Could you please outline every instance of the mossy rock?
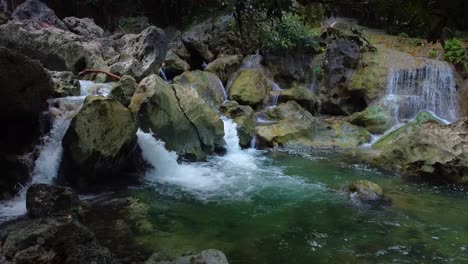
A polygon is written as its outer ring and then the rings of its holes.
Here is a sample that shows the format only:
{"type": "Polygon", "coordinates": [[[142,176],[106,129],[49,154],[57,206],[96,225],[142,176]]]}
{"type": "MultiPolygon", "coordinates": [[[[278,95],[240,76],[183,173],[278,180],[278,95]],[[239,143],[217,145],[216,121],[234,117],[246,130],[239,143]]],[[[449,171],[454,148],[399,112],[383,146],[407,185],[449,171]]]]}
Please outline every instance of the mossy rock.
{"type": "Polygon", "coordinates": [[[366,128],[370,132],[374,134],[382,134],[386,131],[391,128],[392,124],[392,120],[390,115],[385,110],[380,107],[376,106],[370,106],[363,111],[353,114],[349,119],[349,123],[366,128]]]}
{"type": "Polygon", "coordinates": [[[248,69],[240,72],[239,74],[230,88],[229,93],[229,98],[238,102],[244,105],[256,106],[262,103],[266,98],[271,87],[267,79],[260,70],[256,69],[248,69]]]}
{"type": "Polygon", "coordinates": [[[316,122],[314,128],[316,132],[313,142],[313,147],[324,148],[336,147],[343,148],[354,148],[359,146],[370,142],[373,136],[365,129],[361,127],[356,126],[344,120],[338,119],[324,119],[316,122]]]}
{"type": "Polygon", "coordinates": [[[122,77],[118,83],[114,85],[109,95],[109,98],[117,100],[125,106],[129,106],[132,97],[138,85],[136,81],[133,77],[126,75],[122,77]]]}
{"type": "Polygon", "coordinates": [[[311,113],[316,113],[318,108],[317,103],[318,103],[318,99],[314,92],[310,89],[306,87],[302,86],[295,86],[295,87],[288,89],[281,90],[278,97],[278,102],[282,102],[293,101],[297,102],[299,105],[311,113]]]}
{"type": "Polygon", "coordinates": [[[242,56],[240,55],[220,55],[217,59],[208,64],[207,66],[204,70],[215,74],[224,82],[226,83],[231,75],[238,69],[242,61],[242,56]]]}
{"type": "Polygon", "coordinates": [[[360,199],[364,201],[375,201],[382,200],[384,197],[384,192],[382,187],[375,183],[365,180],[359,180],[354,182],[349,186],[347,187],[347,191],[354,195],[355,195],[360,199]]]}

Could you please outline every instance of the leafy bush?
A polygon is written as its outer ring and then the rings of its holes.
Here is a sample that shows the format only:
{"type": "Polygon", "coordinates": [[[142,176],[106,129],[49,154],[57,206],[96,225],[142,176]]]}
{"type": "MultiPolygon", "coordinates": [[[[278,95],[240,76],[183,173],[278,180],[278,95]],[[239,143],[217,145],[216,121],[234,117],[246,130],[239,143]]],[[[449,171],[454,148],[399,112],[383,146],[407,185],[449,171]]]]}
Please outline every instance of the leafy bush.
{"type": "Polygon", "coordinates": [[[320,33],[319,31],[315,31],[305,26],[297,15],[288,14],[282,18],[269,23],[264,24],[261,29],[261,35],[260,39],[262,44],[262,48],[271,51],[284,51],[299,48],[309,48],[319,50],[320,48],[318,39],[320,33]]]}
{"type": "Polygon", "coordinates": [[[466,46],[464,46],[463,42],[457,38],[453,38],[453,39],[447,41],[444,46],[445,54],[445,59],[450,62],[455,64],[460,63],[466,60],[468,60],[468,50],[466,46]]]}

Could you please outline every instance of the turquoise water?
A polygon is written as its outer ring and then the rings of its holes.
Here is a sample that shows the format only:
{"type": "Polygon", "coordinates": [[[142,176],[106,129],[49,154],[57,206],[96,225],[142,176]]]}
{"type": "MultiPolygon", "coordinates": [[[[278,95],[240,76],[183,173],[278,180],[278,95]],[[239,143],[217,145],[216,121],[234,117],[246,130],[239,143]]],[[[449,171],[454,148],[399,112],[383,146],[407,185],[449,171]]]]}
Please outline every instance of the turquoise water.
{"type": "Polygon", "coordinates": [[[230,172],[217,177],[220,188],[207,187],[207,196],[202,195],[206,189],[181,184],[177,181],[156,183],[153,187],[132,191],[132,195],[149,205],[149,219],[155,230],[134,238],[152,251],[162,251],[174,256],[196,252],[210,248],[216,248],[226,253],[230,263],[468,263],[468,193],[461,189],[439,188],[404,181],[400,176],[387,173],[366,166],[349,163],[348,158],[330,154],[293,154],[284,152],[262,153],[252,154],[255,165],[243,169],[230,165],[228,160],[215,158],[208,163],[200,166],[214,174],[222,169],[230,172]],[[388,207],[377,207],[363,204],[350,198],[342,189],[356,179],[368,179],[381,185],[393,203],[388,207]]]}

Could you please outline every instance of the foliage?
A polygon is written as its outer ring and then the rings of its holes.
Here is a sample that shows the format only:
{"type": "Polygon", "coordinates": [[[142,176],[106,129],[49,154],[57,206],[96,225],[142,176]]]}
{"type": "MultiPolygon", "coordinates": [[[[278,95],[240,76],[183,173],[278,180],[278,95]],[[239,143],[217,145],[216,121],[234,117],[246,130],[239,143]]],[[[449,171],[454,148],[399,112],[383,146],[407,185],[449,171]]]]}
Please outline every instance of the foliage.
{"type": "Polygon", "coordinates": [[[283,17],[282,18],[269,23],[265,23],[261,29],[261,40],[262,46],[265,50],[274,51],[284,51],[299,48],[309,48],[319,50],[320,48],[318,38],[320,33],[311,29],[310,29],[305,26],[297,15],[288,14],[283,17]]]}
{"type": "Polygon", "coordinates": [[[434,49],[432,49],[429,53],[429,57],[434,58],[436,58],[438,55],[438,50],[434,49]]]}
{"type": "Polygon", "coordinates": [[[454,38],[447,41],[444,46],[445,54],[445,59],[450,62],[456,64],[468,60],[468,48],[464,45],[462,41],[456,38],[454,38]]]}

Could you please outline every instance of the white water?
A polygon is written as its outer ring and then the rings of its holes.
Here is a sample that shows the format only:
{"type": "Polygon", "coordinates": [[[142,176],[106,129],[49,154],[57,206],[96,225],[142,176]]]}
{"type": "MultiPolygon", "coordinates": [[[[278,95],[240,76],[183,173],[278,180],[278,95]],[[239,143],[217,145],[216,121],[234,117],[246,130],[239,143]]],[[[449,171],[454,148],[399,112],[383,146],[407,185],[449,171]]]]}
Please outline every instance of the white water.
{"type": "Polygon", "coordinates": [[[280,93],[282,90],[277,83],[276,83],[272,81],[271,87],[272,86],[271,98],[271,102],[270,106],[277,106],[278,104],[278,100],[280,93]]]}
{"type": "Polygon", "coordinates": [[[0,222],[8,219],[26,214],[26,192],[30,185],[38,183],[52,184],[56,179],[62,158],[63,149],[61,142],[74,116],[80,109],[87,95],[96,95],[107,96],[111,89],[111,85],[107,84],[96,84],[90,81],[80,81],[81,89],[81,95],[48,100],[49,106],[48,113],[52,122],[52,126],[50,131],[42,140],[42,144],[38,147],[39,155],[35,162],[30,182],[25,186],[22,189],[16,197],[8,201],[0,203],[0,222]]]}
{"type": "Polygon", "coordinates": [[[410,69],[392,69],[389,78],[387,95],[384,100],[384,104],[388,107],[396,124],[403,120],[412,118],[419,112],[424,110],[432,112],[439,118],[452,122],[457,119],[459,106],[458,107],[456,84],[454,74],[452,68],[446,63],[441,61],[425,59],[421,61],[424,63],[423,67],[417,67],[410,69]]]}
{"type": "Polygon", "coordinates": [[[159,75],[165,82],[169,82],[168,81],[167,77],[163,69],[161,67],[159,70],[159,75]]]}
{"type": "Polygon", "coordinates": [[[181,164],[177,162],[178,157],[176,153],[166,150],[162,141],[155,139],[151,133],[138,132],[138,142],[143,152],[143,158],[155,168],[148,173],[146,178],[148,182],[159,186],[158,190],[163,192],[164,188],[159,185],[169,187],[171,193],[180,191],[189,193],[202,200],[236,199],[249,199],[252,192],[274,186],[282,188],[303,188],[309,185],[300,179],[284,175],[281,169],[268,164],[268,160],[262,156],[260,152],[253,149],[244,150],[240,149],[236,125],[231,119],[223,118],[225,133],[224,139],[226,144],[227,154],[222,157],[211,157],[207,162],[201,163],[181,164]]]}

